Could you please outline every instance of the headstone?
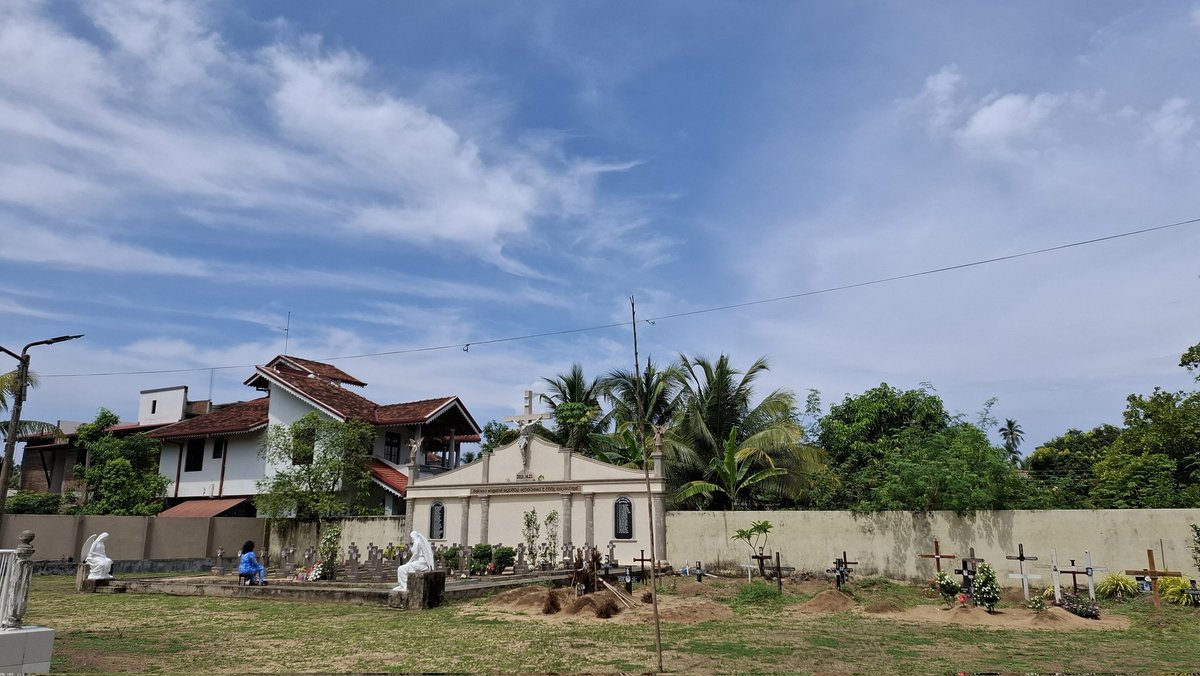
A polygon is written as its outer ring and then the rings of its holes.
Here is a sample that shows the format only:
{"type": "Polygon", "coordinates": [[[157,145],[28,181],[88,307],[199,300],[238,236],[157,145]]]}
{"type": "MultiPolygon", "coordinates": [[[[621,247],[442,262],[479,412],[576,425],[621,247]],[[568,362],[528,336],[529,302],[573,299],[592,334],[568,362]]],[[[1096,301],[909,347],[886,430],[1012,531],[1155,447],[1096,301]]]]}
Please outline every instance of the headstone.
{"type": "Polygon", "coordinates": [[[464,544],[460,546],[458,554],[459,556],[459,570],[469,574],[470,568],[469,561],[470,563],[470,549],[464,544]]]}
{"type": "Polygon", "coordinates": [[[933,546],[933,553],[921,554],[918,556],[921,558],[933,559],[935,563],[935,569],[937,573],[941,573],[941,566],[940,561],[943,559],[953,559],[957,556],[954,554],[942,554],[940,550],[940,544],[939,540],[935,538],[933,546]]]}
{"type": "Polygon", "coordinates": [[[620,564],[615,556],[615,543],[610,542],[607,548],[608,552],[609,561],[610,565],[616,566],[620,564]]]}
{"type": "Polygon", "coordinates": [[[296,571],[295,556],[295,548],[294,544],[290,544],[282,550],[283,564],[283,573],[285,577],[290,578],[294,576],[296,571]]]}
{"type": "Polygon", "coordinates": [[[407,591],[390,591],[388,599],[388,607],[410,610],[417,610],[437,607],[443,603],[445,593],[446,577],[446,571],[432,570],[428,571],[409,573],[407,591]]]}
{"type": "Polygon", "coordinates": [[[1090,551],[1085,550],[1085,565],[1082,569],[1077,567],[1074,559],[1070,560],[1071,565],[1071,569],[1061,569],[1061,573],[1072,575],[1072,582],[1073,592],[1078,592],[1077,576],[1081,575],[1085,575],[1087,579],[1089,598],[1095,601],[1095,572],[1100,571],[1106,571],[1107,567],[1101,567],[1093,566],[1090,551]]]}
{"type": "Polygon", "coordinates": [[[360,554],[356,544],[351,542],[347,556],[348,566],[347,576],[349,580],[357,582],[360,574],[359,565],[360,554]]]}
{"type": "Polygon", "coordinates": [[[523,574],[528,573],[528,567],[525,560],[525,547],[524,543],[519,543],[515,549],[516,557],[513,569],[514,574],[523,574]]]}
{"type": "Polygon", "coordinates": [[[1147,549],[1148,564],[1148,568],[1140,570],[1126,570],[1124,574],[1144,577],[1150,580],[1154,604],[1156,608],[1161,608],[1161,601],[1159,589],[1157,581],[1159,577],[1179,577],[1183,573],[1175,571],[1156,570],[1155,565],[1154,554],[1152,549],[1147,549]]]}
{"type": "Polygon", "coordinates": [[[1030,574],[1026,573],[1025,566],[1025,561],[1035,561],[1039,558],[1035,556],[1026,556],[1023,550],[1023,543],[1019,543],[1019,554],[1015,556],[1007,554],[1006,559],[1011,560],[1015,560],[1019,562],[1019,574],[1008,574],[1009,579],[1021,579],[1025,601],[1030,601],[1029,579],[1040,579],[1041,575],[1030,574]]]}

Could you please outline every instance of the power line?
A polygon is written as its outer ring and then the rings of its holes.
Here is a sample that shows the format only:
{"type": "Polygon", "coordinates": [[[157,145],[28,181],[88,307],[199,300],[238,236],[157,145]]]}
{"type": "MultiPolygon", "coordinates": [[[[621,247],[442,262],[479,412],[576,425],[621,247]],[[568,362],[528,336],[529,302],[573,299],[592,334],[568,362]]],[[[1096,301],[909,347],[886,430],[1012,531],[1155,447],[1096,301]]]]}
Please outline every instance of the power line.
{"type": "MultiPolygon", "coordinates": [[[[933,275],[1023,258],[1200,223],[1200,217],[1186,220],[1048,247],[914,272],[768,298],[661,315],[644,319],[647,323],[768,304],[933,275]]],[[[390,356],[458,349],[468,352],[471,347],[596,331],[631,326],[631,321],[619,322],[474,341],[323,358],[318,361],[336,361],[371,357],[390,356]]],[[[161,374],[252,368],[253,364],[213,366],[189,368],[61,374],[41,374],[40,378],[61,378],[161,374]]]]}

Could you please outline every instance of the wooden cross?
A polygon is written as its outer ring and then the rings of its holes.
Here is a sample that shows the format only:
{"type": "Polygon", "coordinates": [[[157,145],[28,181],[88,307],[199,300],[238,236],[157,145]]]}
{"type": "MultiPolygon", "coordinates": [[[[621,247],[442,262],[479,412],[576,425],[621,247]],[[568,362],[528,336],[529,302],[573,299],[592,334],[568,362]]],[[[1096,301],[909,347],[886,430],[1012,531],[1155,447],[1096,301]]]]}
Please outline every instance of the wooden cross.
{"type": "Polygon", "coordinates": [[[1019,543],[1019,554],[1016,556],[1008,555],[1005,559],[1012,560],[1017,560],[1019,563],[1020,574],[1009,574],[1008,577],[1012,579],[1021,579],[1025,601],[1030,601],[1029,582],[1030,579],[1040,579],[1041,575],[1029,574],[1025,572],[1025,562],[1038,560],[1037,556],[1026,556],[1023,550],[1023,544],[1019,543]]]}
{"type": "Polygon", "coordinates": [[[1153,549],[1147,549],[1148,564],[1148,568],[1141,570],[1126,570],[1124,574],[1145,577],[1151,580],[1151,585],[1154,604],[1156,608],[1161,608],[1161,602],[1159,588],[1157,581],[1159,577],[1180,577],[1182,572],[1174,571],[1156,570],[1153,549]]]}
{"type": "Polygon", "coordinates": [[[975,557],[975,552],[973,546],[969,550],[969,556],[961,559],[961,568],[953,571],[954,573],[962,576],[962,589],[965,594],[973,597],[973,586],[978,564],[983,562],[987,559],[975,557]]]}
{"type": "Polygon", "coordinates": [[[940,551],[940,544],[939,540],[935,538],[933,548],[933,554],[919,554],[920,558],[934,559],[936,572],[941,573],[941,567],[940,563],[941,559],[953,559],[957,556],[954,554],[942,554],[940,551]]]}
{"type": "Polygon", "coordinates": [[[1072,568],[1068,569],[1061,569],[1061,573],[1072,575],[1072,587],[1073,593],[1077,591],[1077,575],[1084,575],[1087,577],[1089,598],[1094,601],[1095,599],[1095,592],[1094,573],[1098,571],[1107,571],[1106,567],[1093,566],[1090,551],[1085,550],[1085,567],[1081,569],[1076,567],[1074,558],[1070,561],[1072,568]]]}
{"type": "Polygon", "coordinates": [[[750,558],[756,560],[758,564],[760,572],[760,576],[765,579],[765,562],[770,560],[773,556],[763,554],[763,550],[760,546],[759,550],[759,554],[750,556],[750,558]]]}
{"type": "Polygon", "coordinates": [[[650,562],[653,566],[653,558],[649,558],[645,557],[645,551],[643,548],[640,552],[640,558],[635,558],[634,561],[641,564],[641,570],[640,572],[641,576],[639,579],[643,580],[647,579],[645,567],[645,563],[650,562]]]}
{"type": "Polygon", "coordinates": [[[835,559],[833,568],[827,570],[827,572],[834,573],[836,588],[840,591],[842,585],[853,572],[851,565],[856,565],[860,562],[854,561],[849,561],[846,553],[844,550],[842,557],[835,559]]]}

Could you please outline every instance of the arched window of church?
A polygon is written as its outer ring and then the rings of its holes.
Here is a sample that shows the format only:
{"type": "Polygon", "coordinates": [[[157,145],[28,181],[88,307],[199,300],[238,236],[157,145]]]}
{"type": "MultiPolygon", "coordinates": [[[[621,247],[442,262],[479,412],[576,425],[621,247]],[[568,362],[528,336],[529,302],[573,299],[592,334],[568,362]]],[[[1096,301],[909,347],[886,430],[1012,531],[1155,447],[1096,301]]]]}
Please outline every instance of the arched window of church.
{"type": "Polygon", "coordinates": [[[632,502],[628,497],[622,496],[617,499],[614,504],[614,539],[621,540],[626,540],[633,539],[633,507],[632,502]]]}
{"type": "Polygon", "coordinates": [[[434,540],[440,540],[445,538],[445,510],[444,503],[437,501],[432,504],[430,512],[429,539],[434,540]]]}

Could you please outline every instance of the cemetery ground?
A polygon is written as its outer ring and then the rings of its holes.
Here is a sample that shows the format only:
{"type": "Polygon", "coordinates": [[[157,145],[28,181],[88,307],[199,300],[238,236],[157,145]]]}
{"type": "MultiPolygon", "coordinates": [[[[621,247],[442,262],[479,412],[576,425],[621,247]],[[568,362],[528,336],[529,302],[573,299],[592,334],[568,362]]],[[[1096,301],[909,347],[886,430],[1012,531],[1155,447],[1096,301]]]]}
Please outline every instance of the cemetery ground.
{"type": "MultiPolygon", "coordinates": [[[[541,613],[548,587],[526,587],[430,610],[407,612],[365,605],[148,594],[76,594],[70,576],[36,576],[27,622],[56,628],[54,672],[471,672],[651,672],[654,668],[654,639],[648,603],[601,620],[589,606],[576,610],[569,590],[557,590],[563,611],[549,616],[541,613]]],[[[1156,611],[1147,596],[1126,602],[1102,602],[1102,625],[1056,610],[1038,616],[1025,608],[1020,590],[1008,589],[995,617],[979,609],[945,610],[931,589],[873,578],[849,584],[843,597],[825,580],[788,580],[780,597],[773,586],[729,577],[696,583],[694,578],[667,577],[660,597],[665,668],[670,672],[774,673],[794,671],[917,672],[1190,671],[1200,667],[1200,610],[1168,605],[1156,611]]]]}

